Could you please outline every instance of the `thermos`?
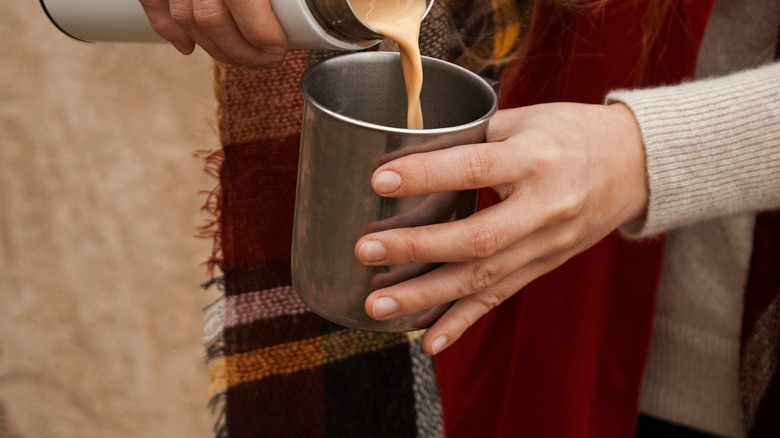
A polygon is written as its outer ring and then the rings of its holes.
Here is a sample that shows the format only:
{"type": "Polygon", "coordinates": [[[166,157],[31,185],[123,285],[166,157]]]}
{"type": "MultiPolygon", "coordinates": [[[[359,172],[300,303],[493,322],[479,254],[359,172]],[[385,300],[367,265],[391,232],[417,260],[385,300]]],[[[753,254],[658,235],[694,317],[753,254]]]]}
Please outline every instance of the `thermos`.
{"type": "MultiPolygon", "coordinates": [[[[376,44],[385,38],[358,18],[347,0],[269,0],[272,8],[288,37],[288,46],[293,48],[328,49],[343,50],[360,50],[376,44]]],[[[162,38],[153,30],[138,0],[40,0],[42,6],[53,23],[64,33],[78,40],[90,42],[165,42],[162,38]]],[[[426,0],[429,11],[434,0],[426,0]]]]}

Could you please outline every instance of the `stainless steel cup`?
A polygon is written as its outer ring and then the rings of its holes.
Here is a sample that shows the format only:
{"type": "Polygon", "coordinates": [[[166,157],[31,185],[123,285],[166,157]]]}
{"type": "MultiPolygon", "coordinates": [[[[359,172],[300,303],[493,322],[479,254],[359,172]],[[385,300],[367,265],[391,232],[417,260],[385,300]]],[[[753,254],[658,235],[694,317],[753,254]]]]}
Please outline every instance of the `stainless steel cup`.
{"type": "Polygon", "coordinates": [[[405,130],[407,102],[399,54],[386,52],[364,52],[337,57],[312,66],[302,75],[301,88],[305,99],[301,139],[292,254],[293,284],[300,298],[322,317],[345,326],[369,330],[395,332],[416,330],[430,326],[448,306],[440,306],[406,317],[385,321],[374,321],[364,311],[364,302],[370,292],[426,273],[439,265],[424,263],[385,267],[365,267],[355,259],[354,247],[359,238],[366,233],[400,227],[413,227],[465,218],[476,210],[477,190],[394,199],[377,196],[370,186],[371,176],[378,166],[393,159],[410,154],[484,141],[489,120],[497,109],[497,97],[490,85],[478,76],[453,64],[432,58],[423,58],[424,82],[421,98],[426,130],[405,130]]]}

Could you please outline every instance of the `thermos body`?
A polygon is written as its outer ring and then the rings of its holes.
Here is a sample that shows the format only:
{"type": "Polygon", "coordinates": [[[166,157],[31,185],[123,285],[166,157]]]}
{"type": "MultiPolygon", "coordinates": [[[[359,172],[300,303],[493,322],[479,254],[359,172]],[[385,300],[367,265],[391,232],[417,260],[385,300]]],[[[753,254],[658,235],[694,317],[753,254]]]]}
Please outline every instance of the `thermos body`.
{"type": "MultiPolygon", "coordinates": [[[[271,6],[287,36],[289,47],[294,48],[349,50],[360,50],[376,44],[384,38],[355,16],[348,0],[270,0],[271,6]]],[[[165,42],[150,26],[139,0],[40,0],[42,6],[53,23],[64,33],[78,40],[90,42],[165,42]]],[[[429,11],[433,0],[427,0],[429,11]]]]}
{"type": "Polygon", "coordinates": [[[162,38],[153,30],[138,0],[40,0],[42,6],[53,23],[64,33],[78,40],[89,42],[165,42],[162,38]]]}

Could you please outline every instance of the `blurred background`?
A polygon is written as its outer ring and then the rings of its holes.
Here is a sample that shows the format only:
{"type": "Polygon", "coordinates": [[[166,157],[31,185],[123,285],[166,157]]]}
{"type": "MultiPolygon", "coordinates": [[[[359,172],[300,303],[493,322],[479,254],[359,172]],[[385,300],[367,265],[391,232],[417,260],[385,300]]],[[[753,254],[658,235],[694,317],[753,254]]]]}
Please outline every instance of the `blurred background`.
{"type": "Polygon", "coordinates": [[[199,209],[206,196],[199,191],[212,189],[217,182],[202,171],[203,162],[192,155],[197,150],[217,148],[210,62],[202,51],[185,58],[168,45],[86,44],[68,38],[51,25],[37,1],[0,1],[0,437],[209,437],[213,420],[206,406],[208,382],[202,343],[201,310],[216,298],[216,291],[203,291],[199,285],[209,279],[202,264],[210,253],[211,241],[195,238],[196,228],[208,219],[199,209]]]}

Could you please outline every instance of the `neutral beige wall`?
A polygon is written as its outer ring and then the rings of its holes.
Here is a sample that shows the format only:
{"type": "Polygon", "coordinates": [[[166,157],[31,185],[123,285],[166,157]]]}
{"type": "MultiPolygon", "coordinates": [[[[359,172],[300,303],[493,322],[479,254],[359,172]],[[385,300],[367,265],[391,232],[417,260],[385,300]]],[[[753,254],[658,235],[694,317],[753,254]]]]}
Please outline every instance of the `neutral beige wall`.
{"type": "Polygon", "coordinates": [[[37,1],[0,1],[0,407],[9,426],[18,437],[211,437],[212,419],[206,407],[208,382],[201,343],[201,308],[216,296],[198,288],[207,278],[201,265],[210,250],[210,242],[194,238],[195,228],[207,218],[198,211],[205,197],[197,191],[212,188],[216,182],[201,171],[201,162],[192,156],[195,150],[213,148],[218,144],[209,124],[213,116],[210,64],[203,52],[186,58],[168,46],[93,44],[79,43],[60,34],[46,19],[37,1]]]}

